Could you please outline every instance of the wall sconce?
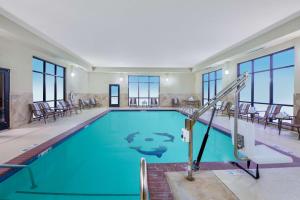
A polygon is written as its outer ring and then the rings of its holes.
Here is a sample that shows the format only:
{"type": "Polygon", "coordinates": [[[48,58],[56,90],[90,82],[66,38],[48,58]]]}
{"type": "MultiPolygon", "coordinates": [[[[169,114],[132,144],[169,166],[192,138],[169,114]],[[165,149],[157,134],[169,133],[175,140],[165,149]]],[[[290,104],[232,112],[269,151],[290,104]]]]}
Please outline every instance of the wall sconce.
{"type": "Polygon", "coordinates": [[[169,74],[166,74],[166,76],[165,81],[168,82],[169,82],[169,74]]]}
{"type": "Polygon", "coordinates": [[[71,65],[71,75],[70,73],[71,77],[74,77],[76,75],[74,71],[74,67],[75,66],[71,65]]]}
{"type": "Polygon", "coordinates": [[[122,73],[120,73],[119,76],[119,82],[123,82],[124,78],[122,73]]]}

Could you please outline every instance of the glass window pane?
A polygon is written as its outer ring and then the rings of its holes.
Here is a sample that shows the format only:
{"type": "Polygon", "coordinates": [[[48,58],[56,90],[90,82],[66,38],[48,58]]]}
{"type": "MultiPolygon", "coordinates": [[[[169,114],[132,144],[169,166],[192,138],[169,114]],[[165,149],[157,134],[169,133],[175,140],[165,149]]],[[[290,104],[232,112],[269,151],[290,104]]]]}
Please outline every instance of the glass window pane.
{"type": "Polygon", "coordinates": [[[64,99],[64,79],[59,77],[57,77],[57,99],[60,100],[64,99]]]}
{"type": "Polygon", "coordinates": [[[32,84],[33,88],[33,100],[34,102],[39,101],[43,101],[43,74],[39,73],[33,72],[33,80],[32,84]]]}
{"type": "Polygon", "coordinates": [[[270,56],[264,56],[266,57],[259,58],[254,60],[254,72],[265,70],[269,70],[270,68],[270,56]]]}
{"type": "Polygon", "coordinates": [[[286,66],[294,65],[294,49],[289,49],[291,50],[288,50],[274,54],[273,57],[273,68],[285,67],[286,66]]]}
{"type": "Polygon", "coordinates": [[[54,76],[48,75],[46,75],[46,101],[53,100],[54,100],[54,76]]]}
{"type": "Polygon", "coordinates": [[[139,82],[149,82],[149,77],[147,76],[139,76],[139,82]]]}
{"type": "Polygon", "coordinates": [[[244,101],[251,102],[251,86],[252,76],[249,74],[246,84],[245,88],[242,89],[240,93],[240,101],[244,101]]]}
{"type": "Polygon", "coordinates": [[[252,62],[251,61],[247,61],[249,62],[241,63],[239,66],[239,73],[242,74],[246,72],[251,73],[252,73],[252,62]]]}
{"type": "Polygon", "coordinates": [[[209,72],[209,80],[215,80],[215,72],[211,72],[210,74],[209,72]]]}
{"type": "Polygon", "coordinates": [[[204,82],[204,84],[203,91],[204,89],[203,94],[204,98],[208,98],[208,82],[204,82]]]}
{"type": "Polygon", "coordinates": [[[38,59],[33,58],[32,61],[32,66],[34,71],[44,72],[43,71],[43,61],[38,59]]]}
{"type": "Polygon", "coordinates": [[[269,103],[270,99],[269,97],[270,81],[270,72],[268,71],[265,72],[255,73],[254,78],[254,102],[256,102],[269,103]]]}
{"type": "Polygon", "coordinates": [[[129,83],[129,97],[138,97],[138,83],[129,83]]]}
{"type": "Polygon", "coordinates": [[[118,86],[112,86],[110,87],[111,91],[109,92],[111,92],[111,96],[118,96],[118,86]]]}
{"type": "Polygon", "coordinates": [[[210,99],[213,98],[215,95],[215,81],[210,81],[209,89],[210,93],[209,91],[210,95],[209,97],[210,99]]]}
{"type": "Polygon", "coordinates": [[[148,83],[139,83],[139,97],[148,97],[148,83]]]}
{"type": "Polygon", "coordinates": [[[150,83],[150,97],[159,97],[159,84],[157,83],[150,83]]]}
{"type": "Polygon", "coordinates": [[[203,80],[206,81],[208,81],[208,74],[204,74],[203,76],[203,80]]]}
{"type": "Polygon", "coordinates": [[[150,80],[148,81],[153,82],[159,82],[160,80],[159,81],[159,76],[154,76],[150,77],[150,80]]]}
{"type": "Polygon", "coordinates": [[[294,85],[294,67],[288,67],[290,68],[286,68],[278,69],[273,71],[273,93],[274,103],[279,104],[284,104],[293,105],[294,85]]]}
{"type": "Polygon", "coordinates": [[[62,67],[57,66],[57,68],[56,75],[59,76],[63,77],[64,75],[64,68],[62,67]]]}
{"type": "Polygon", "coordinates": [[[222,70],[218,70],[216,73],[217,77],[216,78],[218,79],[222,79],[222,70]]]}
{"type": "Polygon", "coordinates": [[[49,63],[46,62],[46,73],[54,75],[55,73],[55,66],[53,64],[49,63]]]}
{"type": "Polygon", "coordinates": [[[111,104],[113,104],[117,105],[119,101],[118,97],[111,97],[111,104]]]}
{"type": "Polygon", "coordinates": [[[204,99],[203,103],[205,104],[209,101],[207,99],[204,99]]]}
{"type": "Polygon", "coordinates": [[[222,89],[222,80],[218,80],[216,81],[217,83],[217,87],[216,85],[217,89],[217,93],[219,93],[222,89]]]}
{"type": "Polygon", "coordinates": [[[130,82],[138,82],[138,76],[133,76],[132,75],[128,76],[129,83],[130,82]]]}

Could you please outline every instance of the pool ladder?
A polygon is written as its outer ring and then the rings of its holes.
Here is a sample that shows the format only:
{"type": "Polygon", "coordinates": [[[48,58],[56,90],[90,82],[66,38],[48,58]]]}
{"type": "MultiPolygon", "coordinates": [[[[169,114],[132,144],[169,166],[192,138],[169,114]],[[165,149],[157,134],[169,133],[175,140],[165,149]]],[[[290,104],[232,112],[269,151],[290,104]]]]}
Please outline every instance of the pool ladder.
{"type": "Polygon", "coordinates": [[[29,176],[31,183],[31,189],[33,189],[37,187],[33,174],[33,173],[31,169],[28,165],[24,165],[10,164],[0,164],[0,168],[10,168],[19,169],[26,168],[28,170],[29,176]]]}
{"type": "Polygon", "coordinates": [[[145,158],[142,157],[140,161],[140,200],[149,200],[148,181],[147,180],[147,164],[145,158]]]}

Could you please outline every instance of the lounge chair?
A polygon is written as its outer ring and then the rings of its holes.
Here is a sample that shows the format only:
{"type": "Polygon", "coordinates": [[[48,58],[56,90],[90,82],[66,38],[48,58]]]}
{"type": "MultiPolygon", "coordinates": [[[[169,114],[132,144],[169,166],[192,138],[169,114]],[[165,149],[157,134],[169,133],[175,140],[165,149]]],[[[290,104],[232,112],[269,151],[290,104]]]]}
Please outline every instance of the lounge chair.
{"type": "Polygon", "coordinates": [[[291,121],[292,119],[291,123],[283,123],[283,125],[289,127],[296,128],[298,133],[298,140],[300,140],[300,108],[297,112],[297,115],[295,116],[290,116],[291,121]]]}
{"type": "Polygon", "coordinates": [[[231,110],[232,104],[232,103],[227,101],[223,101],[219,106],[216,111],[217,111],[217,115],[220,111],[222,115],[223,114],[228,115],[229,119],[230,117],[231,110]]]}
{"type": "Polygon", "coordinates": [[[157,107],[158,105],[158,98],[150,98],[150,107],[157,107]]]}
{"type": "Polygon", "coordinates": [[[78,114],[78,110],[82,111],[80,107],[80,106],[74,104],[71,100],[68,100],[64,103],[66,103],[66,105],[70,111],[71,112],[74,110],[76,114],[78,114]]]}
{"type": "Polygon", "coordinates": [[[58,101],[57,105],[57,109],[59,109],[63,114],[64,115],[69,111],[71,116],[72,112],[71,111],[69,108],[66,104],[65,101],[61,100],[59,101],[58,101]]]}
{"type": "MultiPolygon", "coordinates": [[[[230,114],[228,115],[233,116],[234,116],[235,110],[236,109],[234,105],[231,105],[230,110],[230,114]]],[[[244,105],[244,103],[240,103],[238,108],[238,110],[239,108],[238,113],[240,113],[240,109],[241,111],[244,105]]]]}
{"type": "Polygon", "coordinates": [[[129,105],[130,107],[135,106],[136,108],[137,104],[137,98],[133,97],[132,97],[130,98],[129,99],[129,105]]]}
{"type": "MultiPolygon", "coordinates": [[[[241,137],[238,141],[238,151],[240,156],[244,156],[248,158],[247,163],[247,169],[243,167],[243,166],[236,162],[231,162],[238,167],[246,172],[254,178],[257,179],[260,177],[259,172],[259,165],[264,164],[273,164],[292,163],[293,159],[289,156],[283,154],[265,145],[255,145],[255,127],[253,123],[249,123],[242,120],[238,120],[238,133],[241,137]],[[256,171],[254,174],[252,170],[249,170],[251,160],[256,164],[256,171]]],[[[233,135],[234,127],[234,120],[231,120],[230,123],[233,144],[235,143],[233,135]]]]}
{"type": "Polygon", "coordinates": [[[267,125],[268,125],[270,121],[276,119],[276,114],[277,116],[278,112],[279,114],[282,107],[281,105],[268,105],[267,110],[265,111],[257,111],[258,113],[263,112],[265,113],[263,117],[259,116],[259,114],[258,114],[254,117],[258,120],[258,124],[260,120],[263,120],[264,122],[264,127],[265,129],[267,125]]]}
{"type": "Polygon", "coordinates": [[[97,102],[96,98],[90,98],[89,100],[89,104],[94,107],[97,107],[101,105],[99,102],[97,102]]]}
{"type": "Polygon", "coordinates": [[[42,118],[46,124],[46,119],[44,114],[39,103],[31,103],[33,104],[29,104],[31,112],[31,114],[29,122],[30,123],[35,120],[39,120],[39,122],[42,118]]]}
{"type": "Polygon", "coordinates": [[[240,110],[239,111],[239,117],[241,118],[246,117],[248,121],[249,113],[248,113],[250,106],[251,108],[251,104],[247,103],[244,103],[240,110]]]}
{"type": "Polygon", "coordinates": [[[172,98],[172,107],[179,107],[180,106],[180,102],[178,98],[176,97],[177,98],[172,98]]]}
{"type": "Polygon", "coordinates": [[[58,109],[55,108],[51,108],[50,105],[46,102],[42,102],[38,105],[40,105],[46,119],[50,116],[53,116],[53,119],[56,120],[56,115],[62,115],[62,111],[58,109]]]}
{"type": "Polygon", "coordinates": [[[92,107],[91,106],[89,100],[79,99],[79,105],[81,109],[88,108],[92,107]]]}

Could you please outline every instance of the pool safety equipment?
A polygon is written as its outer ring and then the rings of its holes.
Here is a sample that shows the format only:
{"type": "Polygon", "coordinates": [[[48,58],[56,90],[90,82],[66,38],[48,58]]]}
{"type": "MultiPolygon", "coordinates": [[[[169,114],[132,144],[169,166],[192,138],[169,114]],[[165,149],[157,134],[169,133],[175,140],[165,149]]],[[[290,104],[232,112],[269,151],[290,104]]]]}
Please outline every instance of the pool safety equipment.
{"type": "Polygon", "coordinates": [[[248,73],[246,72],[240,76],[235,80],[229,84],[212,98],[205,104],[200,108],[196,110],[190,115],[188,115],[188,119],[185,120],[185,127],[189,132],[189,139],[190,137],[189,144],[189,153],[188,158],[189,156],[188,167],[188,173],[187,180],[193,181],[192,172],[192,170],[199,170],[199,168],[202,156],[205,149],[210,130],[215,112],[216,108],[216,104],[231,92],[235,90],[238,94],[245,86],[248,77],[248,73]],[[214,109],[213,110],[208,126],[197,157],[197,161],[191,162],[193,159],[192,155],[193,153],[192,146],[193,148],[193,134],[192,130],[195,123],[202,114],[211,109],[212,108],[214,109]]]}
{"type": "Polygon", "coordinates": [[[31,183],[31,189],[33,189],[37,187],[34,177],[31,167],[27,165],[23,165],[11,164],[0,164],[0,168],[5,168],[20,169],[26,168],[28,171],[29,176],[31,183]]]}
{"type": "Polygon", "coordinates": [[[142,157],[140,160],[140,200],[149,200],[148,181],[147,180],[147,163],[145,159],[145,158],[142,157]]]}
{"type": "Polygon", "coordinates": [[[194,179],[192,175],[193,157],[193,138],[192,140],[193,132],[193,125],[195,124],[195,120],[189,119],[185,119],[185,127],[186,128],[182,129],[182,135],[181,135],[184,142],[187,142],[189,144],[188,147],[188,171],[187,180],[191,181],[195,180],[194,179]]]}

